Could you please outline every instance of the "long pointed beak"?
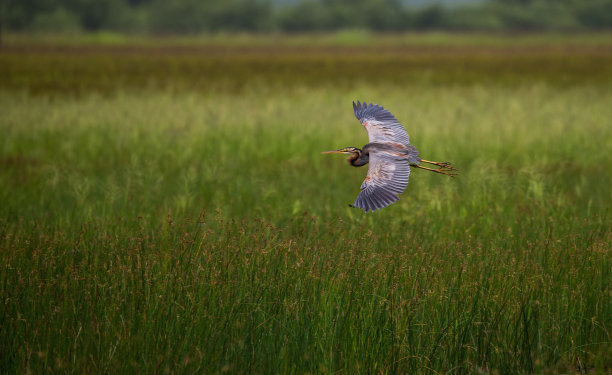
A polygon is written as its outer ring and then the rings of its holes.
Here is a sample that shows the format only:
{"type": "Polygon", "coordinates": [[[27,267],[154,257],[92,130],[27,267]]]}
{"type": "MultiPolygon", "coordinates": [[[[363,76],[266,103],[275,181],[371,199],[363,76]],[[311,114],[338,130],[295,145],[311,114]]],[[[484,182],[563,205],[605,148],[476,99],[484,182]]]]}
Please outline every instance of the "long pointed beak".
{"type": "Polygon", "coordinates": [[[346,152],[343,151],[341,150],[332,150],[330,151],[326,151],[321,153],[324,154],[330,154],[337,153],[341,154],[346,152]]]}

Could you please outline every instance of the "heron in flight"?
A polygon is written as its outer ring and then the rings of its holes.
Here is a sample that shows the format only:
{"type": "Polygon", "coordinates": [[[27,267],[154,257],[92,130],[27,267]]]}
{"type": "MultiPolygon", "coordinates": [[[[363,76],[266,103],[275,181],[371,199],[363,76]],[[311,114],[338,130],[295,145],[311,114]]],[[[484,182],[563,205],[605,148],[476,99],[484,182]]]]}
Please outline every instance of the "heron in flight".
{"type": "Polygon", "coordinates": [[[323,152],[323,154],[339,153],[352,155],[347,159],[349,164],[355,167],[359,167],[369,163],[368,172],[356,201],[350,206],[360,208],[368,212],[383,208],[399,200],[399,194],[404,191],[408,183],[411,168],[418,168],[451,176],[456,175],[455,170],[449,162],[439,162],[424,160],[419,157],[419,152],[413,145],[409,144],[409,137],[405,129],[391,113],[383,107],[376,104],[369,104],[357,102],[353,102],[354,113],[356,117],[368,132],[369,142],[361,149],[354,147],[348,147],[336,150],[323,152]],[[421,166],[420,162],[437,166],[435,169],[421,166]]]}

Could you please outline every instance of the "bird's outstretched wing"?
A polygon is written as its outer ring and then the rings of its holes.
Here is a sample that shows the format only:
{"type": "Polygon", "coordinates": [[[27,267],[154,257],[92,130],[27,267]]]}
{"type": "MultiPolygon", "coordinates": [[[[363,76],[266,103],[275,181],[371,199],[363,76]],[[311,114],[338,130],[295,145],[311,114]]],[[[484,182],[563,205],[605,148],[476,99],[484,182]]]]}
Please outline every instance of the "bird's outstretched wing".
{"type": "Polygon", "coordinates": [[[353,205],[366,211],[364,212],[373,211],[383,208],[399,200],[398,194],[402,193],[407,186],[410,173],[410,163],[405,159],[399,159],[391,153],[386,151],[378,151],[369,153],[369,166],[367,175],[361,187],[361,191],[353,205]]]}
{"type": "Polygon", "coordinates": [[[354,112],[356,117],[368,132],[369,139],[369,143],[397,143],[403,145],[409,144],[409,136],[404,128],[392,114],[381,106],[374,104],[361,103],[358,101],[353,103],[354,112]]]}

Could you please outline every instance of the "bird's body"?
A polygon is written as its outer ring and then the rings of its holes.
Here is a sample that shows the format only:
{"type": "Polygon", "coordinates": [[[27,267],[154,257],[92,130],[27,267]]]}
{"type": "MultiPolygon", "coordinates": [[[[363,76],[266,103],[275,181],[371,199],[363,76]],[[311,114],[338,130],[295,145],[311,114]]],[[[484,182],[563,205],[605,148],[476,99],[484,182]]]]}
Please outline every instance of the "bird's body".
{"type": "Polygon", "coordinates": [[[352,154],[347,160],[350,165],[357,167],[366,165],[369,161],[369,157],[370,153],[377,153],[388,152],[396,156],[400,159],[407,159],[410,163],[419,164],[421,160],[418,156],[419,153],[413,145],[393,145],[385,143],[367,143],[362,149],[354,148],[349,148],[353,150],[352,154]]]}
{"type": "Polygon", "coordinates": [[[361,191],[352,207],[362,208],[367,212],[383,208],[399,200],[399,194],[403,192],[407,186],[411,167],[419,168],[451,176],[455,175],[454,170],[449,163],[427,161],[419,158],[419,151],[409,143],[409,138],[407,132],[392,114],[381,106],[357,102],[353,104],[355,115],[367,131],[369,136],[369,143],[362,148],[350,147],[323,153],[346,153],[352,155],[347,159],[350,165],[357,167],[369,164],[368,173],[361,187],[361,191]],[[427,168],[418,165],[422,162],[437,165],[438,169],[427,168]]]}

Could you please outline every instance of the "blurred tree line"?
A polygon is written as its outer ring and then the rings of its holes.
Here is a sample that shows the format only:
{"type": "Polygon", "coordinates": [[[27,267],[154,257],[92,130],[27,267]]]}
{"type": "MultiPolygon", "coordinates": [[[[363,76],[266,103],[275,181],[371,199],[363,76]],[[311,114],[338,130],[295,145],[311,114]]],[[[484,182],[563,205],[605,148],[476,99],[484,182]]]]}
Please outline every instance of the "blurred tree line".
{"type": "Polygon", "coordinates": [[[295,0],[291,1],[269,0],[0,0],[0,29],[15,31],[55,31],[59,32],[109,30],[131,32],[174,33],[193,33],[207,31],[283,31],[287,32],[326,31],[351,28],[368,29],[378,31],[439,30],[480,30],[492,31],[515,30],[589,30],[612,29],[612,0],[487,0],[464,2],[454,6],[446,6],[435,3],[428,3],[434,5],[408,6],[401,0],[295,0]]]}

